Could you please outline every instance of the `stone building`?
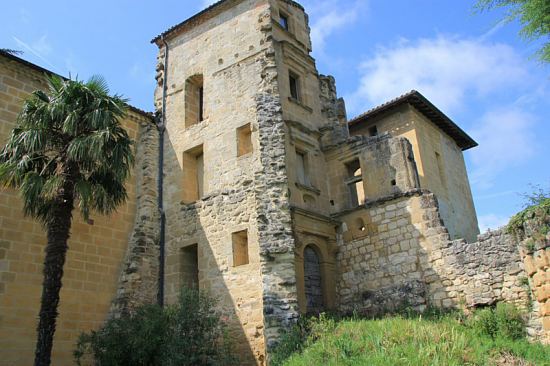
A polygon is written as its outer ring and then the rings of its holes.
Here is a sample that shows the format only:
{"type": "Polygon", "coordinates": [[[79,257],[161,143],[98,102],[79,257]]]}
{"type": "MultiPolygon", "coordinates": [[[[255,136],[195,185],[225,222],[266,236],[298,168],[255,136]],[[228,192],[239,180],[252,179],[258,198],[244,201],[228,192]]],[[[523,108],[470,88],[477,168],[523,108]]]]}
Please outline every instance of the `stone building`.
{"type": "MultiPolygon", "coordinates": [[[[477,145],[464,131],[415,90],[348,121],[343,100],[337,96],[334,77],[319,75],[313,58],[307,14],[302,6],[291,0],[222,0],[153,39],[158,48],[155,100],[156,117],[132,108],[125,124],[137,141],[137,159],[129,203],[112,218],[96,217],[90,223],[75,221],[61,296],[60,320],[54,347],[55,365],[71,364],[70,353],[79,332],[98,327],[107,316],[150,302],[174,303],[182,286],[196,286],[215,295],[228,319],[243,364],[264,364],[282,329],[295,321],[300,314],[333,311],[379,314],[409,305],[421,311],[428,305],[446,307],[488,305],[501,300],[524,304],[530,296],[522,281],[524,264],[513,239],[499,231],[480,236],[462,152],[477,145]]],[[[35,319],[40,295],[43,233],[39,225],[21,217],[20,204],[13,191],[0,192],[0,343],[0,365],[26,364],[33,356],[35,319]]],[[[34,89],[44,87],[44,70],[13,56],[0,55],[0,130],[3,139],[12,127],[23,98],[34,89]]],[[[533,334],[542,332],[543,307],[534,307],[533,334]]],[[[543,273],[548,267],[544,252],[528,274],[543,273]]],[[[549,299],[545,294],[536,299],[542,305],[549,299]]]]}

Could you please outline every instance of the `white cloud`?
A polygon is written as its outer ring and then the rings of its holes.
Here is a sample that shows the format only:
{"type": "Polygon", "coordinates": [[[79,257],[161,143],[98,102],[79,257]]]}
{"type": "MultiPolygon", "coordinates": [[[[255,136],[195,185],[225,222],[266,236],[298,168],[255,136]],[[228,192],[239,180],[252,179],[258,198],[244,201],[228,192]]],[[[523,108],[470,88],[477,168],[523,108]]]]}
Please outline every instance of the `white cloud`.
{"type": "Polygon", "coordinates": [[[499,228],[507,224],[509,220],[509,217],[492,214],[488,214],[486,215],[482,215],[478,217],[480,232],[483,233],[491,229],[494,230],[499,228]]]}
{"type": "Polygon", "coordinates": [[[402,38],[394,47],[380,48],[372,58],[361,63],[360,70],[362,75],[359,87],[349,99],[349,107],[352,113],[359,113],[375,105],[385,102],[413,89],[421,92],[445,112],[452,112],[462,109],[467,96],[485,96],[504,87],[517,85],[524,81],[527,73],[522,64],[522,58],[509,45],[498,43],[491,43],[475,39],[464,39],[448,36],[439,36],[432,39],[421,39],[413,42],[402,38]]]}
{"type": "Polygon", "coordinates": [[[359,0],[345,6],[345,10],[342,9],[342,4],[335,1],[323,1],[316,4],[311,10],[311,16],[312,20],[311,29],[311,36],[313,47],[316,52],[323,53],[327,38],[335,32],[344,27],[348,26],[356,21],[362,9],[367,2],[359,0]]]}
{"type": "Polygon", "coordinates": [[[535,116],[515,105],[489,110],[474,124],[478,127],[470,131],[472,137],[478,141],[479,146],[471,152],[471,157],[474,167],[471,177],[472,184],[481,189],[492,187],[494,179],[498,174],[521,164],[534,155],[537,147],[536,138],[533,128],[536,122],[535,116]]]}

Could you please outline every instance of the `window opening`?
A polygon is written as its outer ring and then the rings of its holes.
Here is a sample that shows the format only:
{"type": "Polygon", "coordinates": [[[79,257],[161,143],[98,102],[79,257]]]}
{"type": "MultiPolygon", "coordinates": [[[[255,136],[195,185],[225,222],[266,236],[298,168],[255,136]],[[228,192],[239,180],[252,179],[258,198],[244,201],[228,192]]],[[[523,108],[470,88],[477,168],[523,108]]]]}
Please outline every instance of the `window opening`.
{"type": "Polygon", "coordinates": [[[279,23],[285,30],[289,31],[289,27],[288,16],[287,16],[284,14],[280,13],[279,16],[279,23]]]}
{"type": "Polygon", "coordinates": [[[242,156],[251,153],[253,150],[252,140],[251,137],[252,133],[250,124],[246,124],[246,125],[241,127],[237,129],[237,157],[242,156]]]}
{"type": "Polygon", "coordinates": [[[200,145],[183,153],[183,180],[184,178],[183,187],[183,198],[184,203],[190,203],[199,199],[204,195],[206,183],[205,179],[203,146],[200,145]]]}
{"type": "Polygon", "coordinates": [[[232,234],[233,258],[233,266],[235,267],[248,264],[249,263],[248,244],[248,235],[247,230],[243,230],[232,234]]]}
{"type": "Polygon", "coordinates": [[[378,133],[377,126],[371,126],[373,127],[369,128],[369,136],[373,137],[378,135],[378,133]]]}
{"type": "Polygon", "coordinates": [[[346,164],[348,177],[346,182],[348,186],[351,207],[356,207],[365,202],[365,197],[363,181],[362,173],[359,160],[358,159],[346,164]]]}
{"type": "Polygon", "coordinates": [[[297,101],[301,100],[300,99],[299,77],[295,74],[289,71],[289,80],[290,92],[291,98],[297,101]]]}
{"type": "Polygon", "coordinates": [[[190,288],[198,288],[199,284],[199,278],[198,255],[198,244],[194,244],[189,246],[185,247],[180,250],[180,265],[181,281],[183,286],[190,288]]]}
{"type": "Polygon", "coordinates": [[[203,75],[196,75],[186,79],[185,90],[185,126],[188,127],[201,122],[204,120],[204,96],[203,75]]]}
{"type": "Polygon", "coordinates": [[[297,178],[298,182],[304,185],[310,186],[310,182],[308,172],[308,170],[307,153],[300,151],[296,150],[296,158],[297,178]]]}

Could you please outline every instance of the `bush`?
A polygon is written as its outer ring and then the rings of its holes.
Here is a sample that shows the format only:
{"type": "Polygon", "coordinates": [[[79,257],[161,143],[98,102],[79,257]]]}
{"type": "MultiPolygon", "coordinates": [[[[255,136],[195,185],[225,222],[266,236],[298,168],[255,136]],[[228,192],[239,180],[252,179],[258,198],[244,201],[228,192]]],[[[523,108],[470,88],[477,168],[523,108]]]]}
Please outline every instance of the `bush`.
{"type": "Polygon", "coordinates": [[[182,289],[178,304],[162,308],[157,305],[148,305],[140,307],[134,313],[124,315],[117,319],[110,319],[100,330],[81,334],[74,355],[78,366],[91,355],[98,366],[115,366],[200,365],[229,365],[236,364],[236,360],[231,353],[231,345],[226,336],[226,327],[220,320],[220,314],[214,310],[215,302],[212,298],[193,289],[182,289]]]}
{"type": "Polygon", "coordinates": [[[525,323],[519,310],[514,305],[505,303],[498,303],[496,308],[487,308],[477,311],[474,315],[470,324],[478,333],[489,336],[493,339],[499,338],[510,339],[514,340],[524,338],[525,336],[525,323]]]}

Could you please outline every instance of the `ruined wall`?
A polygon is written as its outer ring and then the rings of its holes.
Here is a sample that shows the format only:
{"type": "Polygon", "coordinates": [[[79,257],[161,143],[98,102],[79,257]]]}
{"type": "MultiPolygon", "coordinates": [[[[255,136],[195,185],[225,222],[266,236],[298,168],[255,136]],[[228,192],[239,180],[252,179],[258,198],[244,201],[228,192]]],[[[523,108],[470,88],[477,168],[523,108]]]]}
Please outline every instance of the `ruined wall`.
{"type": "MultiPolygon", "coordinates": [[[[362,209],[350,212],[341,217],[348,229],[344,234],[338,251],[339,277],[338,281],[339,307],[344,312],[358,311],[368,314],[378,314],[406,307],[422,310],[428,305],[446,308],[455,307],[471,307],[492,305],[500,301],[511,302],[528,311],[530,301],[529,290],[525,285],[527,274],[531,276],[540,271],[546,273],[548,266],[544,256],[537,252],[536,264],[526,274],[516,239],[499,230],[480,235],[476,243],[467,243],[463,240],[452,241],[446,229],[442,226],[436,199],[433,194],[419,189],[387,197],[362,209]]],[[[543,275],[539,275],[531,280],[535,287],[535,295],[540,297],[543,309],[547,298],[543,275]]],[[[529,315],[530,334],[539,333],[541,320],[537,307],[529,315]]]]}
{"type": "MultiPolygon", "coordinates": [[[[331,214],[337,214],[355,207],[350,200],[350,188],[348,183],[350,176],[347,166],[350,161],[359,160],[361,169],[363,191],[367,202],[374,201],[392,194],[403,192],[419,187],[417,171],[413,157],[411,144],[405,138],[391,138],[387,133],[376,137],[354,136],[335,145],[324,147],[326,165],[323,174],[330,187],[331,209],[331,214]]],[[[365,203],[359,202],[359,206],[365,203]]]]}
{"type": "MultiPolygon", "coordinates": [[[[56,365],[73,365],[72,351],[79,333],[99,327],[106,318],[117,287],[120,267],[124,257],[130,232],[134,223],[136,207],[136,185],[134,174],[127,183],[129,202],[108,218],[92,214],[92,221],[86,224],[75,211],[72,225],[60,299],[59,314],[53,348],[52,363],[56,365]]],[[[22,215],[22,205],[17,192],[10,190],[0,190],[0,345],[0,365],[21,365],[32,364],[36,339],[35,331],[42,287],[42,274],[43,252],[46,241],[45,233],[40,224],[22,215]]],[[[3,143],[14,124],[24,98],[33,90],[45,88],[45,71],[0,54],[0,138],[3,143]]],[[[131,111],[123,123],[132,139],[138,138],[141,129],[149,128],[150,121],[147,116],[131,111]]]]}
{"type": "Polygon", "coordinates": [[[136,146],[136,160],[134,171],[136,182],[136,208],[135,219],[126,250],[123,263],[120,270],[116,295],[111,305],[110,316],[116,317],[125,312],[131,312],[137,307],[144,304],[152,304],[157,302],[159,271],[159,251],[160,213],[158,209],[158,155],[159,133],[152,121],[146,124],[142,124],[136,146]]]}
{"type": "Polygon", "coordinates": [[[533,336],[541,338],[545,343],[550,344],[550,233],[550,217],[547,215],[541,219],[530,218],[524,222],[521,228],[516,234],[516,238],[519,242],[520,254],[524,264],[525,271],[527,275],[528,285],[531,291],[532,323],[532,327],[531,331],[533,336]]]}
{"type": "Polygon", "coordinates": [[[422,188],[432,191],[438,198],[441,216],[450,234],[452,239],[464,238],[469,242],[474,242],[479,232],[476,214],[463,155],[455,141],[411,105],[401,105],[365,122],[354,125],[349,129],[352,135],[368,135],[371,127],[376,126],[379,134],[387,132],[395,137],[399,136],[407,138],[412,146],[422,188]]]}

